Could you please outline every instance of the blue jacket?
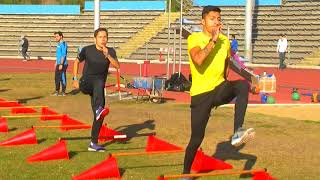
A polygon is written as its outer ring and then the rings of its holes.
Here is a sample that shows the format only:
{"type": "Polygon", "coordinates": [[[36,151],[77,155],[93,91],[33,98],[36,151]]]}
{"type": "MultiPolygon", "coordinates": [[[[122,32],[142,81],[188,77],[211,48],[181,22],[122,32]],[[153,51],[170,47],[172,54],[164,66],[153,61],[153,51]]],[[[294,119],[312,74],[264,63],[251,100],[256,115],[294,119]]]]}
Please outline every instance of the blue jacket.
{"type": "Polygon", "coordinates": [[[67,65],[68,64],[67,59],[67,51],[68,47],[66,42],[64,41],[60,42],[59,42],[56,47],[56,61],[57,65],[60,64],[61,64],[61,59],[64,58],[64,65],[67,65]]]}

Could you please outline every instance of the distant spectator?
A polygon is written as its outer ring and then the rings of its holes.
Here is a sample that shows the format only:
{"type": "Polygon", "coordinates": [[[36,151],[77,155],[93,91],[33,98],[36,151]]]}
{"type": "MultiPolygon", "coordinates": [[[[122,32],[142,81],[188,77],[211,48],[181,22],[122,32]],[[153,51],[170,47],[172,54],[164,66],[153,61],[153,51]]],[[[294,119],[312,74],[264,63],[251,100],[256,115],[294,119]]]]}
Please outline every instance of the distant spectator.
{"type": "Polygon", "coordinates": [[[29,44],[28,40],[25,35],[22,35],[20,41],[20,47],[21,53],[24,59],[23,61],[28,61],[26,60],[30,59],[30,57],[27,53],[29,44]]]}
{"type": "Polygon", "coordinates": [[[231,42],[231,50],[235,53],[237,54],[238,50],[238,43],[236,39],[235,35],[232,35],[232,39],[233,38],[231,42]]]}
{"type": "Polygon", "coordinates": [[[286,36],[287,35],[283,34],[278,41],[277,47],[277,51],[279,55],[279,69],[285,69],[286,67],[285,62],[284,64],[285,56],[285,55],[287,51],[287,41],[286,36]]]}
{"type": "Polygon", "coordinates": [[[63,33],[59,31],[58,32],[54,32],[54,36],[57,43],[56,50],[56,54],[55,73],[55,87],[56,87],[55,91],[53,95],[58,97],[60,88],[60,82],[62,86],[62,94],[60,95],[64,96],[66,95],[65,93],[67,81],[66,78],[66,71],[68,66],[67,55],[67,51],[68,47],[66,42],[63,39],[63,33]]]}

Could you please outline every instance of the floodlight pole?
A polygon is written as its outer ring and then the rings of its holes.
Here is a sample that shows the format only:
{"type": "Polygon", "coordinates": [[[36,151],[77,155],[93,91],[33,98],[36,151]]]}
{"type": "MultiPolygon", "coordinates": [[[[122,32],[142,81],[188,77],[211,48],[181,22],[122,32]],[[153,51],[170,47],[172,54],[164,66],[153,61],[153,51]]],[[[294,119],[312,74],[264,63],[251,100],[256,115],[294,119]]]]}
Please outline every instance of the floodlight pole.
{"type": "Polygon", "coordinates": [[[179,71],[179,76],[180,78],[181,70],[181,66],[182,50],[182,18],[183,4],[183,0],[180,0],[181,4],[180,2],[180,31],[179,35],[180,33],[179,38],[179,68],[178,73],[179,71]]]}
{"type": "Polygon", "coordinates": [[[167,52],[167,60],[166,65],[167,63],[166,70],[166,76],[168,80],[170,77],[169,69],[170,65],[169,61],[170,51],[169,52],[170,46],[170,37],[171,31],[170,33],[171,23],[171,19],[170,21],[171,15],[171,0],[169,0],[168,11],[168,37],[167,52]]]}
{"type": "Polygon", "coordinates": [[[250,63],[252,63],[252,19],[253,9],[255,5],[254,2],[255,4],[254,0],[246,0],[245,18],[245,56],[247,60],[249,60],[250,63]]]}
{"type": "Polygon", "coordinates": [[[174,29],[174,33],[173,46],[173,61],[172,74],[176,73],[175,72],[176,58],[176,29],[174,29]]]}
{"type": "Polygon", "coordinates": [[[95,0],[94,3],[94,30],[98,29],[100,26],[100,0],[95,0]]]}

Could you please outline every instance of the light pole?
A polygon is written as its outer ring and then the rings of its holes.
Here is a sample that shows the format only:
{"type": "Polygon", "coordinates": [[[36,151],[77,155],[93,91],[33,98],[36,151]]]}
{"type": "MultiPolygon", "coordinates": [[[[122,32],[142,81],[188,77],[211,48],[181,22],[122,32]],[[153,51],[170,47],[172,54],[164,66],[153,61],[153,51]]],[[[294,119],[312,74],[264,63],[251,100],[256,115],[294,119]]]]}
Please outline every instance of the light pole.
{"type": "Polygon", "coordinates": [[[168,76],[170,76],[169,71],[170,64],[169,61],[170,51],[169,53],[170,43],[170,37],[171,19],[170,21],[171,15],[171,0],[169,0],[168,9],[168,39],[167,50],[168,48],[167,55],[166,74],[167,79],[171,78],[168,76]]]}
{"type": "Polygon", "coordinates": [[[180,28],[179,43],[179,72],[178,70],[179,74],[179,78],[180,77],[181,71],[181,66],[182,50],[182,18],[183,4],[183,0],[180,0],[180,28]]]}
{"type": "Polygon", "coordinates": [[[252,63],[252,16],[254,4],[254,0],[246,0],[246,3],[245,18],[246,16],[245,21],[245,56],[247,60],[249,60],[250,63],[252,63]]]}
{"type": "Polygon", "coordinates": [[[100,0],[95,0],[94,3],[94,30],[98,29],[100,26],[100,0]]]}

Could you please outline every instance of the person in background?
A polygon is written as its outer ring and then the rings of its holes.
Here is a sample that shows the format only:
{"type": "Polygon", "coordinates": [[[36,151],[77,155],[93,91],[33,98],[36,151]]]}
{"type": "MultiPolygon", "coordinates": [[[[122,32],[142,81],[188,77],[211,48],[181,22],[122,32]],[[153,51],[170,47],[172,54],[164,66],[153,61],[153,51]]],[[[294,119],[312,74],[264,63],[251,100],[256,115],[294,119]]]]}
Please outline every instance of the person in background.
{"type": "Polygon", "coordinates": [[[237,41],[235,36],[233,33],[232,38],[233,38],[231,42],[231,49],[236,55],[238,51],[238,41],[237,41]]]}
{"type": "Polygon", "coordinates": [[[287,50],[287,41],[285,33],[284,35],[283,33],[278,41],[277,46],[277,51],[279,55],[279,69],[285,69],[286,67],[285,62],[284,64],[285,58],[285,57],[287,50]]]}
{"type": "Polygon", "coordinates": [[[64,96],[66,95],[65,91],[66,91],[67,80],[66,79],[66,73],[68,65],[67,56],[68,47],[67,43],[63,40],[63,33],[59,31],[58,32],[54,32],[54,36],[57,43],[56,50],[56,54],[55,73],[55,91],[53,95],[58,97],[60,89],[60,83],[62,87],[61,95],[64,96]]]}
{"type": "Polygon", "coordinates": [[[20,41],[20,47],[21,53],[24,59],[22,60],[25,61],[26,61],[30,59],[30,57],[27,53],[29,45],[29,42],[27,38],[26,39],[26,35],[22,35],[20,41]]]}

